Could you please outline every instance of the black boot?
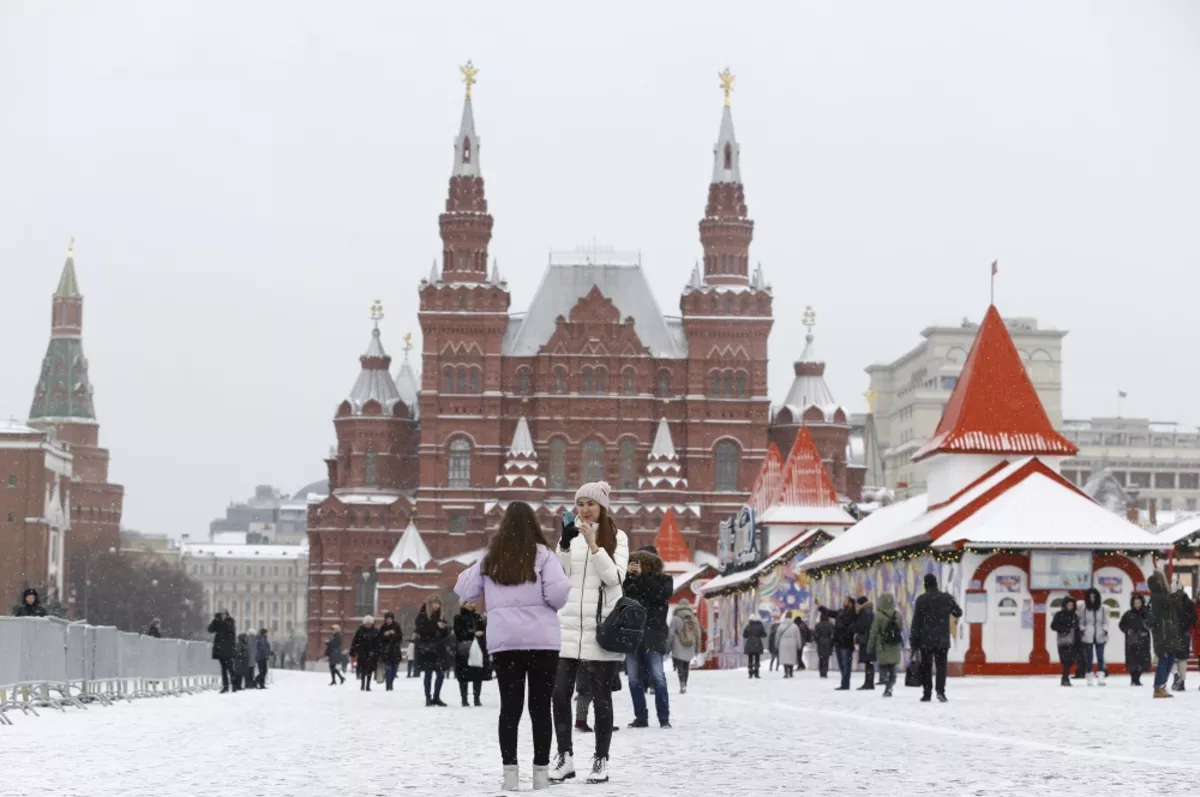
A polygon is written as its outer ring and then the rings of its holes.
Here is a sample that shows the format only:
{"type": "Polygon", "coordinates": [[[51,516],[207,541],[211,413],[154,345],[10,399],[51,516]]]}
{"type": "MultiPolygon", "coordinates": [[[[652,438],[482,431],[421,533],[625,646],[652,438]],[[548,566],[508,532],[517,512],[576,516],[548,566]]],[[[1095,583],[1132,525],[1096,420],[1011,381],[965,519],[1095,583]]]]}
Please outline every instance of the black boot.
{"type": "Polygon", "coordinates": [[[1067,675],[1063,675],[1061,679],[1061,686],[1068,687],[1072,687],[1071,678],[1067,675]]]}

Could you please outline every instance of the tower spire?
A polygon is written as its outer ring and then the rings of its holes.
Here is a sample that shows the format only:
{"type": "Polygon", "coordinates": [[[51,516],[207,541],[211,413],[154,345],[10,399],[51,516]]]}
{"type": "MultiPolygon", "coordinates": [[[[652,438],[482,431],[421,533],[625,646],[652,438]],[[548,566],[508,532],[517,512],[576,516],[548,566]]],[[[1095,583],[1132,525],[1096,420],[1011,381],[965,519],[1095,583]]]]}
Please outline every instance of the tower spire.
{"type": "Polygon", "coordinates": [[[87,373],[87,363],[82,346],[82,321],[83,297],[79,290],[74,261],[74,237],[68,246],[66,259],[52,301],[52,315],[51,338],[30,412],[30,419],[76,419],[91,422],[95,419],[92,399],[92,390],[87,373]]]}
{"type": "Polygon", "coordinates": [[[748,218],[740,169],[740,149],[735,134],[731,109],[731,95],[735,77],[728,67],[718,74],[724,98],[724,104],[717,142],[714,146],[714,162],[705,215],[700,224],[700,236],[705,255],[704,262],[705,284],[749,284],[748,248],[753,236],[753,221],[748,218]]]}
{"type": "Polygon", "coordinates": [[[460,128],[454,142],[454,159],[445,211],[439,218],[439,223],[443,245],[443,280],[450,282],[486,282],[488,278],[488,248],[493,221],[488,211],[480,163],[480,140],[475,128],[472,99],[472,89],[477,80],[478,69],[469,61],[459,68],[466,88],[460,128]]]}

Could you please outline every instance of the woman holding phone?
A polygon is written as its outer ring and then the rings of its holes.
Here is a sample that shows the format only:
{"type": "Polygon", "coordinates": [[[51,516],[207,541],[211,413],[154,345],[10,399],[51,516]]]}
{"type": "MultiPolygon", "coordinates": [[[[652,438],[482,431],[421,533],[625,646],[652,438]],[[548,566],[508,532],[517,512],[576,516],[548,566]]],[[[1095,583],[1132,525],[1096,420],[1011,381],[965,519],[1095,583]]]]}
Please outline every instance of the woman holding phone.
{"type": "Polygon", "coordinates": [[[608,760],[613,727],[612,684],[625,655],[601,649],[597,641],[597,629],[622,597],[622,582],[628,566],[629,551],[627,535],[617,529],[610,515],[610,486],[603,481],[582,485],[576,494],[576,514],[565,516],[563,534],[559,544],[558,557],[571,585],[566,605],[558,612],[563,636],[553,699],[553,708],[558,754],[549,778],[552,784],[575,778],[573,753],[571,701],[577,677],[582,670],[588,679],[595,711],[595,749],[587,783],[608,782],[608,760]]]}

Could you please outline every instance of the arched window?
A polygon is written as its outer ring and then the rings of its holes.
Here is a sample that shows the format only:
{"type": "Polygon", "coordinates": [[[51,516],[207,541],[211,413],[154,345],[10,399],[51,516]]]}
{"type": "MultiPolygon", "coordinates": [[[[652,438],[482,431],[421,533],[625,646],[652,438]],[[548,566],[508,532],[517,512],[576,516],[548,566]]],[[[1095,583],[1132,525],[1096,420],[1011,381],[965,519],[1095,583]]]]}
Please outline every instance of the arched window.
{"type": "Polygon", "coordinates": [[[377,453],[372,449],[367,451],[365,459],[365,484],[369,486],[375,486],[377,483],[377,453]]]}
{"type": "Polygon", "coordinates": [[[531,386],[530,381],[530,372],[525,369],[518,370],[518,392],[523,395],[529,395],[531,386]]]}
{"type": "Polygon", "coordinates": [[[559,368],[555,370],[555,392],[558,394],[566,394],[566,373],[564,369],[559,368]]]}
{"type": "Polygon", "coordinates": [[[712,374],[711,394],[715,396],[721,394],[721,376],[719,371],[713,371],[712,374]]]}
{"type": "Polygon", "coordinates": [[[467,369],[463,366],[459,366],[457,369],[457,393],[462,394],[467,392],[467,369]]]}
{"type": "Polygon", "coordinates": [[[726,314],[732,314],[735,309],[735,303],[733,294],[726,294],[724,301],[725,309],[726,314]]]}
{"type": "Polygon", "coordinates": [[[731,371],[726,371],[724,375],[724,391],[725,395],[730,396],[734,395],[733,375],[731,371]]]}
{"type": "Polygon", "coordinates": [[[728,270],[728,259],[726,254],[722,253],[720,256],[720,269],[721,273],[726,273],[728,270]]]}
{"type": "Polygon", "coordinates": [[[592,381],[593,376],[591,368],[584,368],[582,374],[582,380],[583,384],[582,391],[585,394],[591,394],[593,384],[592,381]]]}
{"type": "Polygon", "coordinates": [[[740,453],[739,447],[731,441],[722,441],[715,447],[715,489],[719,492],[733,492],[738,490],[738,464],[740,453]]]}
{"type": "Polygon", "coordinates": [[[738,372],[736,378],[736,394],[743,397],[746,393],[746,376],[744,372],[738,372]]]}
{"type": "Polygon", "coordinates": [[[449,444],[448,486],[452,488],[466,488],[471,486],[471,444],[466,438],[457,438],[449,444]]]}
{"type": "MultiPolygon", "coordinates": [[[[373,574],[369,573],[359,567],[354,570],[355,615],[361,617],[374,614],[375,610],[375,579],[373,574]]],[[[260,602],[260,610],[265,611],[265,602],[260,602]]]]}
{"type": "Polygon", "coordinates": [[[605,480],[604,446],[599,440],[590,440],[583,446],[581,468],[581,480],[585,483],[601,481],[605,480]]]}
{"type": "Polygon", "coordinates": [[[561,438],[554,438],[550,445],[549,482],[550,489],[566,489],[566,455],[567,443],[561,438]]]}
{"type": "Polygon", "coordinates": [[[634,440],[627,438],[621,441],[619,452],[619,485],[621,489],[632,489],[636,487],[636,468],[635,463],[636,445],[634,440]]]}
{"type": "MultiPolygon", "coordinates": [[[[466,294],[461,294],[459,297],[459,310],[466,310],[468,301],[466,294]]],[[[460,254],[460,270],[463,265],[463,258],[464,256],[460,254]]]]}
{"type": "Polygon", "coordinates": [[[666,369],[661,369],[658,374],[658,392],[660,396],[669,396],[672,388],[670,383],[671,377],[670,371],[666,369]]]}
{"type": "Polygon", "coordinates": [[[470,392],[474,394],[480,392],[480,369],[476,368],[472,368],[470,371],[470,392]]]}
{"type": "Polygon", "coordinates": [[[443,385],[442,392],[447,393],[454,393],[454,369],[448,366],[443,369],[443,385]]]}
{"type": "Polygon", "coordinates": [[[630,369],[626,369],[623,373],[624,381],[624,391],[625,395],[634,395],[634,371],[630,369]]]}
{"type": "Polygon", "coordinates": [[[597,369],[594,373],[593,385],[595,393],[607,393],[606,374],[607,372],[603,369],[597,369]]]}

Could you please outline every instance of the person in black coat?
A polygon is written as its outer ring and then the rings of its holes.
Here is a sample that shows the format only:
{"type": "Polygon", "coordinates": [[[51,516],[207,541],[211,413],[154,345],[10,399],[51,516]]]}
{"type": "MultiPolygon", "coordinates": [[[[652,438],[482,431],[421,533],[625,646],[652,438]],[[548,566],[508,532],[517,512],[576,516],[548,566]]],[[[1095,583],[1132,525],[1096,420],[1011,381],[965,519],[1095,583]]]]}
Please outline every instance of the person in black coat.
{"type": "Polygon", "coordinates": [[[828,678],[829,659],[833,652],[834,623],[827,617],[821,614],[813,632],[814,637],[817,647],[819,674],[821,678],[828,678]]]}
{"type": "Polygon", "coordinates": [[[47,612],[40,602],[40,597],[38,591],[32,588],[28,588],[23,591],[22,601],[13,611],[13,615],[19,617],[43,617],[47,616],[47,612]]]}
{"type": "Polygon", "coordinates": [[[237,637],[234,619],[223,610],[219,610],[214,616],[207,629],[208,633],[213,634],[212,659],[217,660],[221,668],[222,684],[221,693],[226,693],[230,691],[231,681],[236,677],[234,669],[234,661],[237,637]]]}
{"type": "Polygon", "coordinates": [[[761,658],[764,651],[768,632],[762,621],[756,618],[751,620],[743,631],[744,651],[748,659],[748,678],[760,678],[761,658]]]}
{"type": "Polygon", "coordinates": [[[378,661],[384,665],[386,691],[393,691],[393,686],[402,657],[403,646],[402,629],[396,621],[393,612],[387,611],[384,616],[384,621],[379,630],[378,647],[378,661]]]}
{"type": "Polygon", "coordinates": [[[457,645],[455,653],[455,675],[458,680],[463,708],[471,705],[468,698],[468,685],[473,685],[474,706],[481,706],[482,682],[491,678],[490,661],[486,646],[486,617],[478,613],[476,604],[472,600],[463,603],[459,613],[454,620],[454,635],[457,645]],[[471,648],[477,640],[483,655],[483,665],[479,667],[471,667],[469,663],[471,648]]]}
{"type": "Polygon", "coordinates": [[[856,601],[848,595],[844,600],[842,609],[837,611],[818,605],[818,610],[822,617],[832,618],[834,622],[833,635],[833,644],[842,681],[836,691],[847,691],[851,688],[850,684],[855,644],[857,618],[856,601]]]}
{"type": "Polygon", "coordinates": [[[344,684],[346,679],[340,670],[342,662],[342,640],[341,629],[339,625],[334,625],[331,636],[327,641],[325,647],[325,657],[328,658],[331,677],[331,685],[336,685],[340,682],[344,684]]]}
{"type": "Polygon", "coordinates": [[[1130,609],[1123,615],[1119,623],[1119,629],[1125,634],[1125,664],[1131,678],[1131,685],[1141,686],[1140,675],[1152,669],[1151,660],[1151,637],[1148,611],[1143,595],[1136,594],[1132,596],[1130,609]]]}
{"type": "Polygon", "coordinates": [[[146,636],[156,638],[161,638],[161,631],[160,629],[161,621],[156,618],[151,623],[145,634],[146,636]]]}
{"type": "Polygon", "coordinates": [[[647,546],[630,555],[627,575],[623,584],[623,596],[636,601],[644,607],[647,617],[643,638],[636,652],[626,657],[629,691],[635,715],[631,728],[648,727],[648,708],[646,702],[646,688],[649,684],[654,690],[656,714],[661,727],[670,728],[669,690],[663,663],[665,654],[669,651],[669,636],[667,623],[668,603],[674,591],[674,580],[664,572],[664,565],[653,546],[647,546]]]}
{"type": "Polygon", "coordinates": [[[1061,685],[1067,687],[1072,686],[1070,674],[1072,666],[1076,663],[1081,640],[1081,627],[1076,605],[1074,598],[1068,596],[1062,602],[1061,607],[1054,615],[1051,622],[1051,630],[1056,633],[1058,652],[1062,669],[1061,685]]]}
{"type": "Polygon", "coordinates": [[[379,647],[379,631],[375,624],[374,616],[367,615],[353,637],[350,649],[350,655],[355,659],[357,676],[360,681],[360,691],[371,691],[371,686],[378,663],[379,647]]]}
{"type": "Polygon", "coordinates": [[[863,685],[859,687],[860,691],[873,690],[875,686],[874,656],[868,648],[868,642],[875,615],[872,605],[866,596],[860,596],[857,601],[857,611],[855,621],[855,641],[859,654],[859,661],[863,663],[865,676],[863,685]]]}
{"type": "Polygon", "coordinates": [[[947,702],[945,691],[947,657],[951,642],[950,627],[950,617],[962,617],[962,610],[952,596],[939,590],[936,576],[930,572],[924,576],[925,592],[916,599],[910,631],[910,646],[919,651],[923,691],[922,702],[930,702],[933,689],[933,673],[936,664],[936,690],[939,701],[947,702]]]}
{"type": "Polygon", "coordinates": [[[439,697],[449,662],[448,658],[447,641],[450,634],[449,626],[443,617],[443,603],[441,597],[435,595],[430,597],[422,607],[416,619],[415,628],[416,650],[419,668],[424,672],[424,682],[427,707],[434,706],[443,707],[447,705],[439,697]]]}
{"type": "Polygon", "coordinates": [[[253,665],[249,639],[247,633],[242,633],[237,636],[233,664],[232,692],[236,692],[245,689],[253,688],[253,665]]]}

